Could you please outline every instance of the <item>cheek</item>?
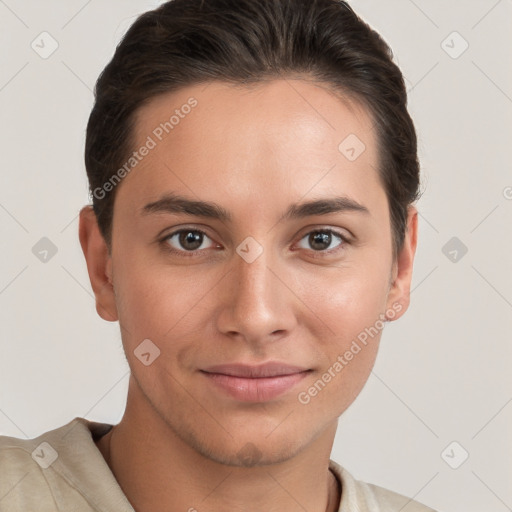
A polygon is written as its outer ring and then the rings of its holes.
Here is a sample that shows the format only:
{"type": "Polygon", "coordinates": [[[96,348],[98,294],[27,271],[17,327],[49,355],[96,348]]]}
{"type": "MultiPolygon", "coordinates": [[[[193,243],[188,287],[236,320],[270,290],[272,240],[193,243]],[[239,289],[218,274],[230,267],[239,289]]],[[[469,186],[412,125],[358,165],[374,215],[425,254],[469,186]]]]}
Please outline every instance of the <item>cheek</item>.
{"type": "Polygon", "coordinates": [[[329,329],[331,339],[329,345],[341,348],[353,337],[357,336],[362,330],[373,325],[385,311],[387,302],[389,270],[386,265],[378,262],[368,262],[368,264],[348,265],[325,274],[320,280],[314,277],[304,278],[309,284],[308,288],[307,301],[329,329]]]}
{"type": "Polygon", "coordinates": [[[303,404],[311,402],[311,407],[328,408],[328,403],[337,404],[338,409],[333,410],[333,415],[340,414],[353,401],[364,385],[370,373],[375,361],[381,334],[385,326],[385,318],[388,283],[388,272],[386,268],[377,264],[359,269],[342,269],[324,283],[326,288],[317,287],[308,300],[314,307],[322,323],[326,326],[317,346],[320,352],[321,367],[315,376],[315,381],[308,381],[308,387],[301,390],[305,395],[302,401],[298,395],[299,403],[303,404]]]}
{"type": "Polygon", "coordinates": [[[381,333],[385,326],[384,319],[387,291],[387,274],[374,271],[367,272],[363,275],[355,271],[349,275],[348,271],[337,280],[331,279],[329,283],[329,294],[319,292],[310,299],[316,310],[320,312],[322,322],[330,328],[323,331],[323,336],[319,336],[317,347],[320,353],[318,369],[299,391],[296,397],[305,414],[317,415],[328,415],[331,420],[343,413],[359,394],[368,379],[376,359],[381,333]]]}
{"type": "Polygon", "coordinates": [[[193,333],[201,331],[201,327],[209,317],[205,309],[209,301],[208,292],[214,290],[216,285],[220,280],[220,274],[214,270],[210,272],[198,272],[186,267],[172,267],[150,260],[145,254],[140,257],[133,255],[129,258],[125,258],[115,266],[114,281],[116,292],[116,300],[120,322],[124,330],[123,341],[132,349],[145,339],[151,339],[163,351],[176,353],[186,348],[193,333]],[[172,339],[172,344],[167,343],[172,339]]]}
{"type": "Polygon", "coordinates": [[[363,343],[356,339],[334,352],[328,363],[318,372],[298,391],[296,399],[305,414],[312,416],[323,416],[328,415],[328,420],[337,418],[350,406],[359,394],[367,381],[375,361],[380,334],[369,342],[363,343]]]}

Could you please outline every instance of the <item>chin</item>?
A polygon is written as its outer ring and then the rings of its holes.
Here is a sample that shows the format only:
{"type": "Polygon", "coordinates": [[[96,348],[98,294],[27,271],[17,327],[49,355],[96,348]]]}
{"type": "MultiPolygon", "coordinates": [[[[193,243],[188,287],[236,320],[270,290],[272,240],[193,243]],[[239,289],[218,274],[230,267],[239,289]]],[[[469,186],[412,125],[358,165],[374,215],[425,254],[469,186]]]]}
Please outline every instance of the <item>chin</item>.
{"type": "Polygon", "coordinates": [[[253,468],[283,463],[297,456],[326,432],[320,427],[315,430],[297,428],[299,425],[288,425],[284,422],[273,429],[265,428],[258,428],[254,424],[250,427],[234,429],[230,429],[230,435],[225,431],[217,437],[211,429],[207,438],[204,431],[200,431],[196,428],[188,428],[182,424],[178,436],[195,451],[203,457],[219,464],[227,466],[253,468]]]}
{"type": "Polygon", "coordinates": [[[181,424],[179,425],[169,425],[179,438],[201,456],[219,464],[236,467],[253,467],[277,464],[291,459],[309,444],[312,433],[291,433],[284,427],[280,433],[276,431],[269,434],[269,429],[261,429],[261,433],[254,429],[233,430],[231,435],[225,431],[221,433],[215,429],[210,429],[208,437],[205,435],[205,431],[201,431],[188,425],[181,424]]]}
{"type": "Polygon", "coordinates": [[[265,466],[282,463],[294,457],[300,450],[300,446],[280,446],[276,449],[276,443],[261,442],[261,443],[246,441],[237,451],[227,450],[225,446],[221,446],[216,449],[209,448],[205,446],[196,445],[195,448],[201,455],[217,463],[227,466],[251,468],[265,466]]]}

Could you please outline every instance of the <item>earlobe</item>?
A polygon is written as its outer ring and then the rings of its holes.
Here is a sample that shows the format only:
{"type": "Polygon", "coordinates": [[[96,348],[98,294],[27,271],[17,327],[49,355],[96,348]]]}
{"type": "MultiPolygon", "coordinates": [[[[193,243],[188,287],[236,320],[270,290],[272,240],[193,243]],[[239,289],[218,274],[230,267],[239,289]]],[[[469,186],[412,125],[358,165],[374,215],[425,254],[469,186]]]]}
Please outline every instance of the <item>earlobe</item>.
{"type": "Polygon", "coordinates": [[[113,286],[112,275],[112,260],[105,241],[99,229],[94,211],[91,205],[87,205],[81,209],[79,220],[79,240],[86,260],[89,277],[95,295],[96,305],[96,309],[101,318],[108,321],[117,321],[118,317],[113,286]]]}
{"type": "Polygon", "coordinates": [[[407,229],[402,248],[397,256],[394,266],[394,278],[389,291],[387,303],[388,311],[393,311],[392,318],[390,314],[389,320],[393,320],[398,318],[404,314],[408,307],[410,302],[410,290],[415,252],[417,245],[417,219],[418,213],[415,207],[409,205],[407,225],[407,229]]]}

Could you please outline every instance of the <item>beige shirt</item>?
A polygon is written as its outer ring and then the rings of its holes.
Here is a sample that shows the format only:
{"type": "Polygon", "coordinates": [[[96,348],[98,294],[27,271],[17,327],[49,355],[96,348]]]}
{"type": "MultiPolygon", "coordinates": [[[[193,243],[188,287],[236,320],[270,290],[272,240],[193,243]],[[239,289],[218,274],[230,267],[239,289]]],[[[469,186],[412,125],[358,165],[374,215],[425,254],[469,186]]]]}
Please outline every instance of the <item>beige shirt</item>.
{"type": "MultiPolygon", "coordinates": [[[[135,512],[96,445],[94,441],[106,433],[113,426],[77,417],[65,425],[47,432],[34,439],[21,439],[0,435],[0,512],[98,512],[135,512]]],[[[344,468],[331,460],[330,468],[341,483],[342,495],[339,512],[435,512],[434,510],[393,492],[376,486],[355,480],[344,468]]]]}

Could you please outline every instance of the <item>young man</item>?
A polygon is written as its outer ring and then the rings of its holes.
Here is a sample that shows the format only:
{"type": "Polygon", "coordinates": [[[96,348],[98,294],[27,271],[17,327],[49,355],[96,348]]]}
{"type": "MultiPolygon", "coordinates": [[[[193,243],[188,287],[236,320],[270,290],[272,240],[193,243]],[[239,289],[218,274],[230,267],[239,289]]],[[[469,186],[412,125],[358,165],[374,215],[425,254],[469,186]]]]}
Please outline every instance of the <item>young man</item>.
{"type": "Polygon", "coordinates": [[[414,126],[407,112],[404,82],[386,44],[341,0],[175,0],[141,16],[129,30],[96,85],[96,102],[88,124],[85,159],[94,204],[81,209],[79,234],[99,314],[106,321],[119,321],[124,348],[131,372],[126,410],[120,423],[112,426],[80,418],[30,441],[1,437],[0,511],[227,511],[424,511],[433,510],[394,492],[355,480],[346,469],[329,459],[339,417],[361,392],[374,363],[384,322],[399,318],[407,309],[416,242],[419,169],[414,126]]]}

